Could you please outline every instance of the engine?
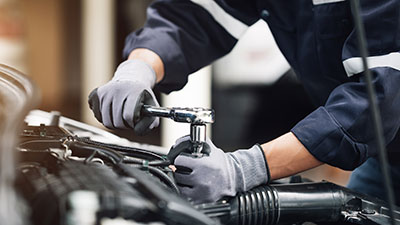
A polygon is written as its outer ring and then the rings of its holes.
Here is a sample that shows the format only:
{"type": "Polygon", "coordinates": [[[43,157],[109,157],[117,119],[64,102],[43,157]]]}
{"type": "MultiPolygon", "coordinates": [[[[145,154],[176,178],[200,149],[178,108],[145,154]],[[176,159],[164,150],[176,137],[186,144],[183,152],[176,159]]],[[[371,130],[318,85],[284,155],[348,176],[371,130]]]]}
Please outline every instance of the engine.
{"type": "MultiPolygon", "coordinates": [[[[179,195],[179,190],[175,183],[172,171],[169,167],[170,163],[165,154],[166,150],[156,146],[138,144],[114,136],[114,142],[126,144],[113,144],[112,135],[74,120],[72,125],[65,121],[72,122],[66,118],[39,111],[33,111],[26,121],[39,116],[49,124],[30,125],[26,124],[20,136],[20,141],[16,149],[19,153],[19,161],[17,171],[16,189],[22,195],[30,209],[30,221],[34,224],[42,225],[103,224],[119,224],[123,221],[129,221],[135,224],[230,224],[238,225],[292,224],[305,222],[355,224],[389,224],[388,210],[384,202],[378,199],[356,193],[345,188],[328,182],[305,182],[300,178],[288,180],[282,180],[268,186],[261,186],[245,193],[213,203],[194,205],[179,195]]],[[[400,216],[397,210],[395,215],[400,216]]]]}
{"type": "MultiPolygon", "coordinates": [[[[17,148],[20,156],[17,172],[16,188],[26,200],[31,210],[30,219],[35,224],[97,224],[106,221],[134,221],[138,223],[185,224],[214,224],[214,221],[194,208],[190,203],[179,196],[179,191],[173,179],[168,159],[162,154],[138,147],[131,147],[95,141],[87,137],[79,137],[69,130],[55,125],[47,125],[41,124],[37,126],[25,126],[21,135],[20,142],[17,148]]],[[[90,136],[95,132],[86,130],[79,130],[90,136]]],[[[50,121],[60,121],[54,118],[50,121]]],[[[101,137],[106,141],[106,137],[101,137]]]]}

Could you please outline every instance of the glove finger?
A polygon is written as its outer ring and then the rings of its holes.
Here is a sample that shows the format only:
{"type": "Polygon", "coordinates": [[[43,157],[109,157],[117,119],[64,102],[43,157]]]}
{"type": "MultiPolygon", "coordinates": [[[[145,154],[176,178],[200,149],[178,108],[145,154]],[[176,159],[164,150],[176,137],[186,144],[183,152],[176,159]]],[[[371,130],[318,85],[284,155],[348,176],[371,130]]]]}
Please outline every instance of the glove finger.
{"type": "Polygon", "coordinates": [[[125,97],[121,102],[121,99],[116,99],[114,98],[112,110],[113,110],[112,116],[113,120],[113,124],[115,128],[123,129],[127,129],[131,127],[130,126],[126,121],[124,118],[124,111],[126,111],[126,108],[127,100],[125,97]]]}
{"type": "Polygon", "coordinates": [[[190,174],[183,174],[179,172],[175,172],[174,175],[175,180],[177,184],[184,186],[194,187],[193,186],[193,184],[190,178],[190,174]]]}
{"type": "Polygon", "coordinates": [[[177,173],[185,175],[189,175],[194,171],[191,168],[182,166],[175,166],[176,170],[175,173],[177,173]]]}
{"type": "Polygon", "coordinates": [[[214,144],[209,137],[206,137],[206,144],[208,144],[211,150],[212,149],[217,149],[217,148],[214,144]]]}
{"type": "Polygon", "coordinates": [[[88,97],[88,101],[90,109],[91,109],[94,114],[95,118],[100,122],[102,123],[102,115],[100,109],[100,102],[99,97],[97,91],[98,88],[94,88],[96,89],[92,90],[88,97]]]}
{"type": "Polygon", "coordinates": [[[146,90],[144,91],[148,93],[145,96],[144,103],[148,105],[152,105],[158,107],[160,106],[158,102],[156,97],[155,96],[153,91],[146,90]],[[147,95],[148,94],[150,95],[147,95]]]}
{"type": "Polygon", "coordinates": [[[167,157],[170,161],[172,165],[173,163],[174,165],[176,157],[182,153],[183,152],[190,152],[191,150],[192,145],[190,141],[191,140],[185,140],[187,141],[183,141],[176,145],[175,145],[172,147],[167,155],[167,157]]]}
{"type": "Polygon", "coordinates": [[[134,107],[129,98],[132,94],[131,89],[133,85],[129,82],[125,82],[127,83],[117,81],[113,83],[113,86],[111,86],[112,96],[112,121],[115,128],[125,129],[132,128],[133,128],[127,121],[124,116],[125,111],[126,112],[130,112],[134,107]]]}
{"type": "Polygon", "coordinates": [[[158,106],[158,102],[156,102],[154,95],[153,95],[147,90],[143,90],[138,99],[136,102],[134,112],[134,121],[135,125],[134,128],[134,132],[140,135],[142,135],[148,132],[155,127],[159,125],[159,118],[157,117],[148,117],[141,115],[141,110],[144,104],[152,105],[154,106],[158,106]]]}
{"type": "MultiPolygon", "coordinates": [[[[100,97],[100,103],[101,113],[102,117],[103,125],[107,127],[107,128],[114,129],[112,113],[112,109],[113,105],[112,96],[106,95],[104,95],[100,97]]],[[[101,90],[101,88],[98,89],[101,90]]]]}
{"type": "Polygon", "coordinates": [[[154,121],[158,119],[159,118],[151,117],[145,117],[147,118],[143,118],[136,124],[135,124],[134,128],[134,132],[139,135],[144,135],[151,131],[151,125],[154,121]]]}
{"type": "Polygon", "coordinates": [[[195,191],[194,190],[192,187],[184,186],[182,186],[178,185],[178,188],[182,196],[183,196],[189,199],[190,200],[192,200],[192,197],[190,196],[193,196],[195,191]]]}
{"type": "Polygon", "coordinates": [[[203,196],[203,193],[195,187],[179,186],[178,184],[178,187],[182,196],[186,197],[187,199],[195,204],[199,204],[207,202],[211,202],[213,201],[209,200],[203,196]]]}
{"type": "Polygon", "coordinates": [[[184,185],[192,187],[204,187],[205,184],[210,181],[207,178],[206,174],[202,173],[196,173],[196,171],[190,172],[186,172],[191,169],[189,168],[190,169],[181,170],[182,167],[175,171],[174,176],[175,179],[178,184],[184,185]]]}
{"type": "Polygon", "coordinates": [[[176,148],[174,147],[176,146],[183,142],[191,140],[190,139],[190,135],[186,135],[184,136],[183,136],[177,139],[175,143],[172,147],[172,148],[176,148]]]}
{"type": "Polygon", "coordinates": [[[151,130],[159,126],[160,120],[157,116],[155,119],[149,127],[150,131],[151,130]]]}
{"type": "Polygon", "coordinates": [[[207,143],[203,143],[203,147],[201,153],[203,153],[205,155],[209,156],[211,152],[212,149],[210,145],[206,142],[207,143]]]}
{"type": "Polygon", "coordinates": [[[144,90],[141,91],[136,100],[135,103],[133,113],[135,114],[133,115],[135,126],[141,119],[146,118],[146,117],[141,114],[141,112],[142,108],[145,103],[145,101],[146,97],[150,95],[151,96],[148,91],[144,89],[144,90]]]}
{"type": "Polygon", "coordinates": [[[175,158],[174,163],[175,166],[180,166],[189,168],[193,170],[193,171],[196,170],[197,167],[203,167],[207,165],[209,166],[210,164],[210,157],[208,156],[199,157],[195,155],[192,155],[191,152],[182,152],[175,158]]]}
{"type": "Polygon", "coordinates": [[[135,95],[129,95],[127,98],[127,99],[124,104],[124,108],[122,114],[123,120],[127,126],[128,127],[133,129],[135,126],[134,115],[137,98],[135,95]]]}
{"type": "MultiPolygon", "coordinates": [[[[182,137],[177,139],[175,143],[172,147],[170,151],[170,152],[174,149],[180,144],[186,142],[188,142],[188,145],[190,145],[190,147],[188,147],[187,152],[193,152],[192,147],[193,145],[190,138],[190,135],[186,135],[182,137]]],[[[210,146],[207,142],[203,144],[203,148],[201,152],[202,153],[208,156],[210,154],[211,150],[211,148],[210,146]]]]}

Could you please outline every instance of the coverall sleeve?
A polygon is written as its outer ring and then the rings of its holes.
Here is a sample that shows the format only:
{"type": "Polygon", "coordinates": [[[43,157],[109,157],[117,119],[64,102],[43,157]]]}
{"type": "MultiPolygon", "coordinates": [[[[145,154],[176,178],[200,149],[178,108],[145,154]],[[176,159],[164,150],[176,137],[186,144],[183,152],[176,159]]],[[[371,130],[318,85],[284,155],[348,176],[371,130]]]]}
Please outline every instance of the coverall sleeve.
{"type": "MultiPolygon", "coordinates": [[[[365,83],[365,78],[362,74],[363,68],[357,45],[357,37],[354,29],[344,44],[342,52],[343,66],[348,76],[359,76],[359,82],[349,82],[338,86],[331,93],[325,105],[318,108],[295,126],[292,131],[303,144],[318,160],[347,170],[351,170],[362,164],[369,157],[377,155],[376,143],[365,83]]],[[[382,117],[383,126],[386,143],[392,141],[398,131],[400,124],[400,71],[399,8],[399,0],[364,0],[362,4],[362,15],[364,22],[370,57],[368,57],[369,68],[373,75],[373,80],[376,90],[379,107],[382,117]]]]}
{"type": "Polygon", "coordinates": [[[258,20],[258,14],[253,1],[241,0],[232,0],[228,1],[218,0],[157,0],[148,8],[147,15],[147,20],[145,26],[141,29],[132,33],[127,37],[124,50],[125,59],[133,49],[140,48],[150,49],[159,55],[164,64],[165,70],[165,75],[162,81],[158,84],[158,88],[162,91],[168,93],[175,90],[181,89],[187,82],[187,76],[195,71],[228,53],[234,46],[242,34],[247,30],[248,26],[254,23],[258,20]]]}

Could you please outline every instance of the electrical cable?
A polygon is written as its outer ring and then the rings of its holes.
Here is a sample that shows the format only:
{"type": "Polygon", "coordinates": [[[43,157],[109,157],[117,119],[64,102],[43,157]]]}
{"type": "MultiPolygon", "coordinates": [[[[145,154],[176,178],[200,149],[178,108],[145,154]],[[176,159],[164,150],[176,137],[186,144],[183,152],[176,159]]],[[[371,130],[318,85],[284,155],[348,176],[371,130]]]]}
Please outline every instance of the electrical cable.
{"type": "Polygon", "coordinates": [[[92,151],[90,152],[96,151],[96,153],[102,156],[111,161],[111,163],[116,164],[121,163],[123,160],[124,156],[117,152],[111,149],[108,149],[104,147],[95,146],[90,144],[81,142],[74,141],[70,141],[65,143],[69,146],[68,147],[74,150],[85,150],[92,151]]]}
{"type": "Polygon", "coordinates": [[[364,74],[366,78],[366,85],[368,93],[369,100],[375,135],[377,142],[378,151],[382,174],[383,174],[384,185],[387,199],[389,206],[389,212],[391,224],[395,225],[394,214],[394,210],[395,206],[394,201],[394,195],[393,188],[390,176],[384,137],[383,134],[382,122],[380,112],[378,107],[377,98],[374,85],[372,82],[372,78],[371,71],[369,70],[367,58],[369,54],[366,41],[366,36],[362,19],[360,11],[360,5],[359,0],[350,0],[352,13],[357,35],[358,42],[358,46],[361,56],[364,69],[364,74]]]}
{"type": "MultiPolygon", "coordinates": [[[[153,153],[147,154],[155,158],[162,160],[157,160],[149,161],[145,159],[139,159],[126,156],[123,155],[116,150],[105,146],[116,147],[122,147],[115,145],[111,145],[80,138],[75,137],[73,141],[67,141],[66,145],[77,153],[76,150],[85,150],[93,152],[84,160],[84,164],[90,162],[96,154],[104,157],[109,160],[112,164],[116,165],[122,162],[135,164],[136,167],[143,168],[147,169],[150,173],[157,177],[162,181],[168,186],[172,188],[176,193],[180,193],[178,188],[173,180],[166,174],[160,169],[154,166],[166,166],[170,165],[169,160],[153,153]]],[[[55,143],[61,142],[59,140],[55,141],[55,140],[37,140],[33,141],[28,141],[20,144],[24,145],[34,143],[46,143],[50,142],[55,143]]],[[[127,147],[122,149],[131,151],[132,149],[127,147]]],[[[135,148],[133,151],[138,151],[135,148]]]]}
{"type": "Polygon", "coordinates": [[[123,160],[124,163],[130,163],[142,165],[146,163],[151,166],[167,166],[171,165],[170,161],[168,160],[157,160],[151,161],[140,159],[135,158],[127,156],[125,156],[123,160]]]}
{"type": "Polygon", "coordinates": [[[150,160],[158,159],[160,160],[164,160],[166,159],[162,156],[158,154],[151,152],[147,150],[136,148],[124,146],[120,146],[118,145],[100,142],[91,140],[87,138],[74,137],[75,140],[82,142],[87,143],[101,147],[111,148],[112,149],[116,151],[119,151],[124,154],[135,157],[140,158],[144,158],[150,160]]]}
{"type": "MultiPolygon", "coordinates": [[[[169,161],[159,156],[157,156],[164,160],[157,160],[151,161],[133,158],[129,157],[129,158],[121,154],[115,150],[104,146],[111,146],[107,144],[103,145],[103,143],[92,141],[88,142],[86,138],[84,143],[81,139],[77,139],[80,141],[76,141],[68,143],[69,147],[74,148],[89,150],[95,151],[97,154],[105,156],[109,159],[111,159],[112,163],[116,165],[122,162],[133,163],[137,167],[141,169],[146,169],[152,174],[157,177],[162,181],[168,186],[172,188],[176,193],[180,193],[178,188],[173,180],[166,174],[160,169],[154,166],[167,166],[170,164],[169,161]],[[88,144],[92,142],[94,144],[88,144]]],[[[93,153],[88,157],[94,156],[93,153]]]]}
{"type": "Polygon", "coordinates": [[[97,151],[93,151],[93,153],[88,157],[84,160],[85,165],[86,164],[92,161],[92,160],[97,153],[97,151]]]}

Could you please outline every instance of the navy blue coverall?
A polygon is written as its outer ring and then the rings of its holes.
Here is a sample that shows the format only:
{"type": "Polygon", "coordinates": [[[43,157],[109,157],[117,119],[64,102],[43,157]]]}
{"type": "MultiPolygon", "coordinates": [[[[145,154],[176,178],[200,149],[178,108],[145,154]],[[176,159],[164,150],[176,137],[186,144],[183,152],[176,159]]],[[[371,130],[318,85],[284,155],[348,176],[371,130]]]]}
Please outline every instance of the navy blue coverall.
{"type": "MultiPolygon", "coordinates": [[[[361,73],[363,69],[357,43],[349,2],[342,0],[165,0],[159,0],[154,2],[148,10],[148,17],[145,26],[127,37],[124,52],[126,58],[134,48],[146,48],[158,53],[165,65],[165,77],[158,85],[160,90],[167,93],[182,88],[186,83],[189,74],[227,54],[250,25],[261,19],[267,22],[280,49],[294,70],[312,99],[319,107],[296,125],[291,130],[312,155],[322,162],[351,171],[363,164],[367,159],[377,156],[376,144],[368,104],[368,97],[361,73]]],[[[361,0],[362,14],[365,25],[370,56],[368,60],[376,89],[383,122],[384,133],[388,146],[392,169],[395,176],[394,183],[400,187],[400,151],[395,143],[400,140],[397,136],[400,124],[400,51],[399,20],[400,0],[361,0]]],[[[377,188],[370,187],[371,181],[376,181],[380,187],[380,176],[372,177],[371,171],[365,173],[365,166],[376,159],[371,159],[356,171],[350,182],[350,187],[383,198],[383,193],[377,193],[377,188]]],[[[379,174],[378,168],[369,165],[370,169],[379,174]]]]}

